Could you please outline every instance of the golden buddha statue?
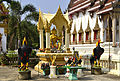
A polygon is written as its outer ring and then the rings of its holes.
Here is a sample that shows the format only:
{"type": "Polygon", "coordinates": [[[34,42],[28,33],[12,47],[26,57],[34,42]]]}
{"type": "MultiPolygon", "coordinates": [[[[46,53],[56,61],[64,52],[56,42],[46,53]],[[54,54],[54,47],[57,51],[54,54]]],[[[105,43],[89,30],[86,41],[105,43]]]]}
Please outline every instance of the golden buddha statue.
{"type": "Polygon", "coordinates": [[[54,48],[58,48],[59,51],[61,48],[61,44],[62,40],[61,42],[62,36],[57,36],[57,29],[56,31],[55,27],[51,30],[50,41],[50,47],[54,48]]]}
{"type": "Polygon", "coordinates": [[[54,48],[55,47],[57,46],[57,34],[56,36],[57,33],[56,28],[55,30],[55,26],[51,31],[50,40],[50,47],[54,48]]]}

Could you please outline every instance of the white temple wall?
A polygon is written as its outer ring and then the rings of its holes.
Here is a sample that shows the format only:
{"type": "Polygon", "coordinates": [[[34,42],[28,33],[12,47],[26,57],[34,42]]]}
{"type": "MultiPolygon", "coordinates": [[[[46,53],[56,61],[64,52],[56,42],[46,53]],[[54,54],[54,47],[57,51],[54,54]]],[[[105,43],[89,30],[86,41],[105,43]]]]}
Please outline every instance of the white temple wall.
{"type": "MultiPolygon", "coordinates": [[[[72,33],[74,31],[74,26],[76,26],[76,32],[77,32],[77,44],[79,42],[79,34],[78,34],[78,31],[80,30],[81,20],[82,20],[82,28],[84,32],[83,40],[84,39],[84,44],[86,39],[86,33],[85,33],[85,30],[86,30],[88,24],[88,19],[89,19],[89,25],[91,29],[91,41],[93,42],[93,39],[94,39],[94,32],[93,32],[93,29],[94,29],[96,23],[96,18],[97,18],[97,16],[95,12],[93,17],[91,18],[91,17],[88,11],[86,11],[84,15],[82,14],[82,12],[80,12],[78,17],[76,15],[73,15],[73,23],[72,23],[72,28],[71,28],[71,42],[73,42],[73,36],[72,36],[72,33]]],[[[100,19],[98,18],[98,23],[100,28],[100,38],[102,42],[104,41],[103,39],[105,39],[105,37],[106,35],[104,35],[104,37],[103,37],[103,28],[104,26],[103,26],[103,21],[100,21],[100,19]]],[[[106,22],[105,22],[106,23],[106,22]]],[[[106,24],[105,25],[106,25],[106,24]]]]}
{"type": "Polygon", "coordinates": [[[103,20],[100,21],[99,16],[98,18],[98,22],[100,29],[100,39],[102,43],[103,41],[103,20]]]}
{"type": "MultiPolygon", "coordinates": [[[[106,29],[107,27],[107,18],[105,18],[103,22],[104,24],[103,23],[103,28],[106,29]]],[[[106,30],[104,30],[103,42],[106,42],[106,30]]]]}

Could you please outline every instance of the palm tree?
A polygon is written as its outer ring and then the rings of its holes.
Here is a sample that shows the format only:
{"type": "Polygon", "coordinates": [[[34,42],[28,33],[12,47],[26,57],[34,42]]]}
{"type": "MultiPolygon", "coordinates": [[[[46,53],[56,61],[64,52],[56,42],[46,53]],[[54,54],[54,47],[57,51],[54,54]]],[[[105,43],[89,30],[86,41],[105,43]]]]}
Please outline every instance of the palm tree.
{"type": "Polygon", "coordinates": [[[10,10],[11,8],[10,12],[11,10],[10,14],[9,21],[8,27],[9,26],[8,32],[10,36],[9,36],[8,40],[10,40],[9,43],[9,48],[13,42],[14,40],[14,43],[18,42],[18,47],[20,47],[21,43],[21,39],[23,39],[23,35],[25,36],[29,36],[30,37],[34,34],[28,33],[29,31],[30,33],[35,27],[36,26],[31,24],[33,23],[31,23],[27,20],[32,20],[36,21],[38,20],[38,16],[39,16],[37,11],[36,13],[36,10],[34,6],[29,4],[25,6],[22,8],[20,3],[17,1],[13,1],[12,3],[11,1],[10,10]],[[21,17],[26,13],[28,12],[29,14],[22,20],[21,21],[21,17]],[[31,26],[34,27],[34,28],[31,28],[31,26]],[[29,34],[30,34],[32,35],[30,36],[29,34]]]}

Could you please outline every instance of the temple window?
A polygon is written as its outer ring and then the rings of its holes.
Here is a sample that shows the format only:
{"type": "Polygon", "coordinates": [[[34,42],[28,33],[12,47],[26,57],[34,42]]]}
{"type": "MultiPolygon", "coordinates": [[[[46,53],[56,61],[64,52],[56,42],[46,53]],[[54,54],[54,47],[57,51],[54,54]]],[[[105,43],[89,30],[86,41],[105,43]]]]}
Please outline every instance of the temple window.
{"type": "Polygon", "coordinates": [[[80,30],[78,31],[79,39],[79,44],[82,44],[83,42],[83,31],[82,27],[82,23],[81,21],[80,30]]]}
{"type": "Polygon", "coordinates": [[[73,43],[75,43],[75,34],[73,34],[73,43]]]}
{"type": "Polygon", "coordinates": [[[95,31],[94,32],[94,40],[98,39],[98,30],[97,30],[95,31]]]}
{"type": "Polygon", "coordinates": [[[81,36],[82,38],[81,34],[83,33],[79,33],[79,43],[81,40],[81,36]]]}
{"type": "Polygon", "coordinates": [[[73,36],[73,44],[77,44],[77,34],[76,29],[76,25],[74,25],[74,29],[72,34],[73,36]]]}
{"type": "Polygon", "coordinates": [[[96,43],[100,38],[100,28],[98,22],[98,16],[96,19],[96,23],[94,29],[93,28],[94,36],[93,43],[96,43]]]}
{"type": "Polygon", "coordinates": [[[89,40],[89,32],[86,32],[86,41],[89,40]]]}
{"type": "Polygon", "coordinates": [[[88,25],[86,31],[85,29],[86,35],[86,42],[84,43],[90,44],[91,42],[91,30],[89,26],[89,18],[88,20],[88,25]]]}

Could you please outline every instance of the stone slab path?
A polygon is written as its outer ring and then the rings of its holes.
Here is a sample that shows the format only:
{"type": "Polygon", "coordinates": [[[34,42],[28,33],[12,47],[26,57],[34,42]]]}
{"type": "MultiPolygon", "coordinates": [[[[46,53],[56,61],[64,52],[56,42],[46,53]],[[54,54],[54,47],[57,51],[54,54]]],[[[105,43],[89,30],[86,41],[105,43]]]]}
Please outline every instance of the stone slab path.
{"type": "MultiPolygon", "coordinates": [[[[27,81],[29,80],[18,80],[18,75],[17,68],[16,67],[6,66],[0,66],[0,81],[27,81]]],[[[89,71],[85,71],[85,75],[84,76],[79,78],[79,80],[74,80],[77,81],[120,81],[120,76],[111,75],[109,74],[95,75],[91,75],[89,71]]],[[[32,77],[29,81],[71,81],[69,80],[68,79],[63,76],[65,75],[58,75],[60,76],[56,79],[49,79],[48,76],[46,76],[38,75],[38,71],[37,73],[34,69],[30,68],[31,72],[31,77],[32,77]]]]}

